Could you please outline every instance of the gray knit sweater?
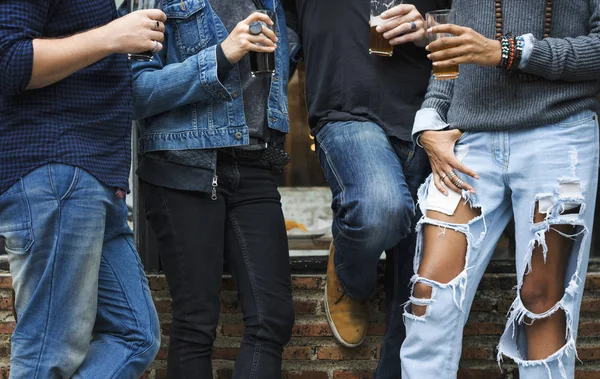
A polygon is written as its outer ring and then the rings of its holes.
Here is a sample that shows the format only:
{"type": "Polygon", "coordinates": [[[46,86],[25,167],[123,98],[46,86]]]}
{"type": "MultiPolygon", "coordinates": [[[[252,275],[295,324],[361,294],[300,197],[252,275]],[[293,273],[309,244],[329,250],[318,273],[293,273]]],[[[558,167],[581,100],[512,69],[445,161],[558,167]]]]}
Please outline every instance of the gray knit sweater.
{"type": "MultiPolygon", "coordinates": [[[[543,39],[545,0],[503,0],[503,34],[510,33],[514,36],[532,33],[536,39],[530,56],[522,71],[540,76],[540,80],[529,82],[522,81],[500,68],[471,65],[460,65],[460,77],[455,80],[431,80],[421,111],[418,112],[413,131],[413,137],[425,130],[438,130],[449,126],[463,130],[501,130],[532,127],[555,123],[584,110],[600,111],[600,105],[596,97],[600,89],[600,0],[554,0],[550,38],[543,39]],[[432,121],[432,115],[438,116],[438,122],[432,121]]],[[[471,28],[489,38],[495,38],[495,21],[494,0],[454,0],[453,7],[457,13],[457,23],[471,28]]]]}

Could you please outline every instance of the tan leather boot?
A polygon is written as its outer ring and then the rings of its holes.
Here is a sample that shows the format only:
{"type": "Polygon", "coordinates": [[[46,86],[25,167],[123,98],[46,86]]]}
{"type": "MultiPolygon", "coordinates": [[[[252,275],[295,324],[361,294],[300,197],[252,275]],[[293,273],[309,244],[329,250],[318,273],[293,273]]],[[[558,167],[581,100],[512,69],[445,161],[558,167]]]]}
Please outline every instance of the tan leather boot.
{"type": "Polygon", "coordinates": [[[339,278],[335,272],[334,259],[335,249],[332,241],[330,248],[330,253],[328,263],[325,293],[325,308],[329,325],[335,337],[343,346],[351,348],[361,345],[365,337],[368,323],[368,313],[367,302],[355,300],[344,294],[339,278]]]}

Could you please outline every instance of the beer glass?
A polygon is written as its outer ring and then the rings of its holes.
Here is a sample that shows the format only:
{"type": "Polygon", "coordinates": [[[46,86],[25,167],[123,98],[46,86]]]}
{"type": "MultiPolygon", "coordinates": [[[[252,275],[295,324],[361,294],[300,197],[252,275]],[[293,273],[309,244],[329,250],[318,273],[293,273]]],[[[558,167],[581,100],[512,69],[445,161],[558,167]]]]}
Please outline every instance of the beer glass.
{"type": "MultiPolygon", "coordinates": [[[[130,13],[138,10],[147,9],[162,9],[163,0],[126,0],[128,4],[128,12],[130,13]]],[[[153,57],[153,51],[145,51],[147,52],[136,53],[132,53],[128,54],[129,60],[142,61],[147,62],[152,61],[153,57]]]]}
{"type": "MultiPolygon", "coordinates": [[[[427,29],[437,25],[446,24],[456,24],[456,16],[454,11],[449,9],[445,9],[443,10],[439,10],[426,13],[426,17],[427,29]]],[[[435,78],[439,80],[452,79],[458,78],[459,74],[459,69],[458,64],[448,67],[440,68],[433,66],[433,73],[435,78]]],[[[452,34],[444,33],[428,33],[428,37],[430,42],[446,37],[452,37],[452,34]]]]}
{"type": "Polygon", "coordinates": [[[403,0],[370,0],[370,18],[369,22],[370,28],[370,37],[369,54],[389,57],[393,55],[393,47],[386,38],[383,37],[383,33],[377,32],[376,27],[384,23],[385,22],[380,16],[383,12],[397,5],[402,4],[403,0]]]}
{"type": "MultiPolygon", "coordinates": [[[[251,75],[254,77],[269,77],[275,75],[275,57],[274,52],[268,53],[262,52],[258,52],[250,51],[249,54],[251,75]]],[[[263,26],[275,32],[276,19],[275,18],[275,12],[268,10],[255,10],[258,12],[266,14],[273,21],[273,25],[268,25],[262,21],[261,23],[263,26]]]]}

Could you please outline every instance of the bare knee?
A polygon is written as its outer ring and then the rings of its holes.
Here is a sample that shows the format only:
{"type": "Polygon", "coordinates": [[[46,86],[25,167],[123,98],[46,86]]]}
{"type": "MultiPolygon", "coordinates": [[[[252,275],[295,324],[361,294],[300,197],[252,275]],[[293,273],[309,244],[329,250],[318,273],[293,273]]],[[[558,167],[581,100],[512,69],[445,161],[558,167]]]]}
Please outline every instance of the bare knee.
{"type": "MultiPolygon", "coordinates": [[[[417,299],[430,299],[432,295],[432,287],[426,284],[421,282],[417,282],[414,286],[413,291],[413,297],[417,299]]],[[[427,306],[417,305],[413,303],[412,306],[412,313],[417,316],[424,316],[427,310],[427,306]]]]}
{"type": "Polygon", "coordinates": [[[538,314],[543,313],[554,307],[555,303],[559,302],[562,296],[552,289],[553,285],[544,280],[531,280],[529,281],[525,281],[521,289],[521,299],[525,307],[531,312],[538,314]]]}

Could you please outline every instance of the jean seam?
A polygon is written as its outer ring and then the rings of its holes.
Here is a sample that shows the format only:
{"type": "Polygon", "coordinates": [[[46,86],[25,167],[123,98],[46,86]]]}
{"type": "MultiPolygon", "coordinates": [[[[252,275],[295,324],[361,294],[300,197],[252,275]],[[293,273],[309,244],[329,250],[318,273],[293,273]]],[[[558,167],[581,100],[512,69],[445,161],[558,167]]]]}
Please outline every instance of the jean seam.
{"type": "MultiPolygon", "coordinates": [[[[260,299],[256,287],[255,278],[252,270],[250,266],[244,241],[243,235],[234,217],[230,213],[228,216],[238,240],[248,275],[251,285],[253,295],[257,309],[258,317],[258,322],[262,325],[264,321],[263,318],[263,312],[260,299]]],[[[257,342],[253,358],[252,367],[251,378],[255,378],[256,369],[260,355],[260,342],[257,342]]],[[[260,327],[256,335],[258,336],[262,330],[260,327]]]]}
{"type": "Polygon", "coordinates": [[[50,185],[55,196],[57,200],[61,201],[66,199],[73,192],[78,180],[79,176],[79,171],[80,171],[79,167],[73,166],[74,170],[71,179],[71,181],[67,190],[62,196],[58,192],[54,180],[53,164],[48,164],[48,172],[50,185]]]}

